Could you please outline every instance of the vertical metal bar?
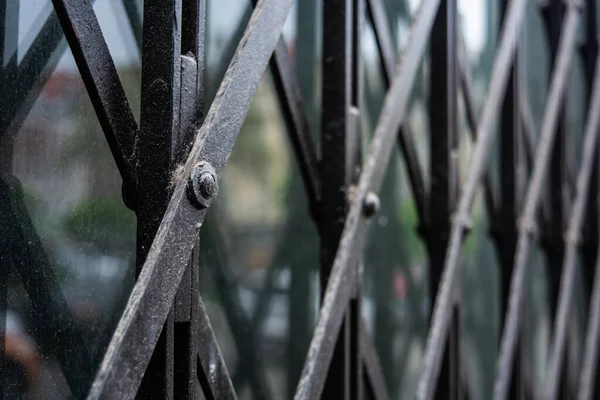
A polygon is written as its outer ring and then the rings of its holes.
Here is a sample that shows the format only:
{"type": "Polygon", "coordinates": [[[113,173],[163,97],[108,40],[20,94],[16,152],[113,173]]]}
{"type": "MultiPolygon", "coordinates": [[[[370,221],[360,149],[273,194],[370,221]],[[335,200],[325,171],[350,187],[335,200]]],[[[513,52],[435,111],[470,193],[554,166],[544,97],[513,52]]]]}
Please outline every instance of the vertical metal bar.
{"type": "MultiPolygon", "coordinates": [[[[145,0],[144,5],[144,13],[142,55],[142,85],[140,133],[137,142],[137,170],[140,174],[137,178],[137,257],[138,275],[143,265],[170,198],[170,179],[173,168],[174,152],[173,140],[177,138],[179,131],[181,32],[182,5],[181,0],[168,1],[156,0],[145,0]]],[[[137,394],[143,398],[164,399],[173,398],[173,350],[174,316],[171,312],[163,329],[137,394]]]]}
{"type": "MultiPolygon", "coordinates": [[[[181,61],[180,110],[178,140],[174,143],[175,163],[183,163],[193,142],[196,129],[200,126],[203,109],[205,7],[205,0],[182,0],[181,61]]],[[[197,305],[199,293],[199,240],[198,240],[175,299],[174,348],[174,395],[176,399],[197,399],[199,394],[197,381],[198,371],[197,359],[199,342],[198,331],[199,318],[197,305]]]]}
{"type": "MultiPolygon", "coordinates": [[[[501,203],[493,218],[492,236],[494,237],[499,258],[501,271],[501,284],[502,296],[500,312],[500,327],[504,326],[505,318],[509,303],[509,289],[512,276],[518,233],[517,221],[520,207],[519,193],[521,192],[517,165],[521,163],[519,148],[522,127],[519,102],[520,98],[519,87],[520,64],[519,47],[517,47],[502,108],[500,148],[500,183],[501,203]]],[[[521,350],[523,345],[521,332],[519,334],[519,341],[513,361],[511,381],[509,391],[509,399],[523,399],[523,360],[521,350]]],[[[505,16],[508,0],[500,0],[500,6],[503,17],[505,16]]],[[[522,326],[518,330],[522,332],[522,326]]]]}
{"type": "MultiPolygon", "coordinates": [[[[358,44],[362,0],[333,0],[323,2],[323,85],[322,138],[321,193],[322,197],[319,220],[321,243],[321,286],[324,292],[338,247],[348,209],[348,197],[350,185],[356,183],[359,164],[360,139],[358,126],[360,119],[359,110],[360,76],[358,44]]],[[[359,300],[356,296],[350,303],[345,315],[322,394],[322,398],[327,399],[331,398],[350,399],[359,394],[355,385],[362,381],[361,376],[356,374],[356,369],[361,363],[358,353],[360,346],[358,323],[354,320],[360,315],[359,300]]],[[[358,261],[352,261],[356,263],[352,268],[358,268],[358,261]]]]}
{"type": "Polygon", "coordinates": [[[59,19],[70,48],[106,139],[123,181],[126,204],[131,208],[134,197],[135,173],[133,166],[135,138],[138,129],[137,124],[118,76],[117,71],[104,38],[97,18],[90,2],[78,0],[52,0],[56,14],[59,19]]]}
{"type": "MultiPolygon", "coordinates": [[[[451,217],[457,203],[458,174],[457,88],[458,74],[456,52],[456,0],[442,0],[433,27],[431,37],[430,101],[429,108],[431,136],[430,140],[431,180],[429,199],[430,224],[425,234],[430,263],[430,294],[434,297],[437,293],[442,274],[449,237],[451,217]]],[[[435,399],[461,400],[460,389],[460,365],[459,361],[460,347],[458,307],[459,293],[454,293],[451,301],[456,302],[452,309],[453,316],[436,391],[435,399]]]]}

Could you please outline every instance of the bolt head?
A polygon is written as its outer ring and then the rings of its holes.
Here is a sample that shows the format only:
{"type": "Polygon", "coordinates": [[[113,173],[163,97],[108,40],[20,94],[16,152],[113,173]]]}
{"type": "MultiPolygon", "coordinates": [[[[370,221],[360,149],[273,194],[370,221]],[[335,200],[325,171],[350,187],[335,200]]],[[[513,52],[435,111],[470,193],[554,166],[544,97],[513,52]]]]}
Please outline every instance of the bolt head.
{"type": "Polygon", "coordinates": [[[372,216],[378,212],[380,206],[380,202],[379,198],[376,194],[372,192],[368,192],[364,200],[363,205],[363,213],[367,218],[372,216]]]}
{"type": "Polygon", "coordinates": [[[194,205],[195,205],[199,208],[207,208],[214,202],[218,194],[218,178],[215,170],[208,162],[202,161],[194,166],[190,175],[188,186],[190,197],[194,205]]]}

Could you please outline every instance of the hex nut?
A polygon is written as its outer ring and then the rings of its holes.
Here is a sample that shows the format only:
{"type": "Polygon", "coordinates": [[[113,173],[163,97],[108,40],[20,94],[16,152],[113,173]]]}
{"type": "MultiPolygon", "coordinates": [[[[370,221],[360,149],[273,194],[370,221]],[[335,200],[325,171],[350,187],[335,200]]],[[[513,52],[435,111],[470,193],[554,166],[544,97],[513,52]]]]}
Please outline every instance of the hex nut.
{"type": "Polygon", "coordinates": [[[219,189],[217,173],[212,165],[206,161],[201,161],[194,166],[190,175],[188,186],[188,191],[193,204],[199,208],[208,208],[217,198],[219,189]]]}

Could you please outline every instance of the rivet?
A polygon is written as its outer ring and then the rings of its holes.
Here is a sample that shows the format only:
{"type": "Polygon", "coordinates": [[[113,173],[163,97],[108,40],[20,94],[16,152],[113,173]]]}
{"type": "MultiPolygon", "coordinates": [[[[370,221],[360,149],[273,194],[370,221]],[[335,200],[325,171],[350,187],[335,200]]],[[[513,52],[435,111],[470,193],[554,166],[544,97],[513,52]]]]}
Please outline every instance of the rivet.
{"type": "Polygon", "coordinates": [[[365,197],[363,204],[363,213],[367,218],[373,216],[378,211],[380,206],[380,202],[379,198],[376,194],[372,192],[368,192],[365,197]]]}

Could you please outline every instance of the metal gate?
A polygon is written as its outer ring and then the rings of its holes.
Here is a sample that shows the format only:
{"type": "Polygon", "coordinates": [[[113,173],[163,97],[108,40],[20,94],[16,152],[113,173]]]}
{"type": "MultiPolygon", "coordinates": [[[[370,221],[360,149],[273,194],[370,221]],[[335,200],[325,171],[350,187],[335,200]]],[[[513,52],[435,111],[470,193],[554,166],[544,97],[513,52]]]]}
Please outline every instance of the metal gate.
{"type": "MultiPolygon", "coordinates": [[[[31,302],[33,315],[46,317],[38,329],[53,332],[37,344],[43,349],[62,346],[56,357],[73,397],[93,399],[166,398],[238,398],[199,290],[202,275],[203,224],[222,188],[220,180],[265,70],[269,68],[319,241],[321,301],[310,344],[293,394],[295,399],[390,399],[389,381],[402,373],[382,365],[363,317],[364,258],[370,228],[382,206],[379,196],[394,152],[400,152],[418,217],[418,234],[426,248],[430,297],[436,299],[428,311],[430,322],[414,392],[417,399],[471,399],[483,396],[473,389],[473,368],[468,368],[460,326],[469,297],[461,283],[464,246],[470,235],[490,235],[498,262],[498,307],[499,316],[498,336],[483,338],[484,346],[498,350],[489,374],[495,376],[491,395],[496,400],[518,398],[598,398],[597,371],[600,330],[600,276],[597,272],[600,94],[597,5],[595,0],[497,0],[502,22],[483,100],[478,102],[460,26],[457,0],[421,0],[411,18],[410,31],[399,55],[390,23],[391,6],[382,0],[325,0],[304,18],[322,17],[320,135],[313,135],[315,124],[303,97],[291,54],[282,32],[294,0],[254,0],[252,13],[210,105],[205,105],[205,25],[207,21],[205,0],[143,0],[143,14],[135,1],[122,1],[140,49],[142,65],[139,127],[112,59],[91,0],[51,0],[54,8],[24,56],[10,58],[9,47],[18,41],[18,18],[27,2],[1,1],[4,48],[0,177],[0,309],[6,316],[9,269],[14,267],[31,302]],[[121,177],[123,202],[136,213],[136,281],[101,361],[94,358],[71,315],[53,269],[23,203],[23,190],[11,171],[13,140],[57,60],[51,59],[64,34],[121,177]],[[543,249],[549,284],[549,317],[552,325],[541,393],[532,384],[528,335],[529,254],[534,244],[543,249]],[[524,46],[527,7],[534,7],[544,20],[551,66],[539,130],[532,112],[523,77],[524,46]],[[364,97],[365,74],[361,57],[365,25],[372,29],[386,95],[381,109],[370,114],[375,123],[371,133],[365,120],[372,105],[364,97]],[[429,165],[425,169],[408,116],[415,91],[427,92],[429,165]],[[585,92],[579,100],[568,93],[574,60],[581,62],[585,92]],[[585,103],[585,122],[578,133],[568,123],[569,101],[585,103]],[[473,228],[472,208],[481,191],[489,232],[473,228]],[[587,310],[582,337],[573,332],[575,310],[587,310]],[[461,167],[464,143],[469,142],[468,163],[461,167]],[[80,374],[94,370],[93,383],[80,374]],[[583,306],[574,297],[583,290],[583,306]]],[[[243,365],[254,399],[271,397],[254,370],[257,349],[250,349],[250,362],[243,365]]],[[[10,375],[2,373],[8,361],[6,318],[0,318],[0,388],[11,386],[10,375]]],[[[293,279],[308,279],[310,264],[292,270],[293,279]]],[[[288,340],[295,341],[292,322],[288,340]]]]}

